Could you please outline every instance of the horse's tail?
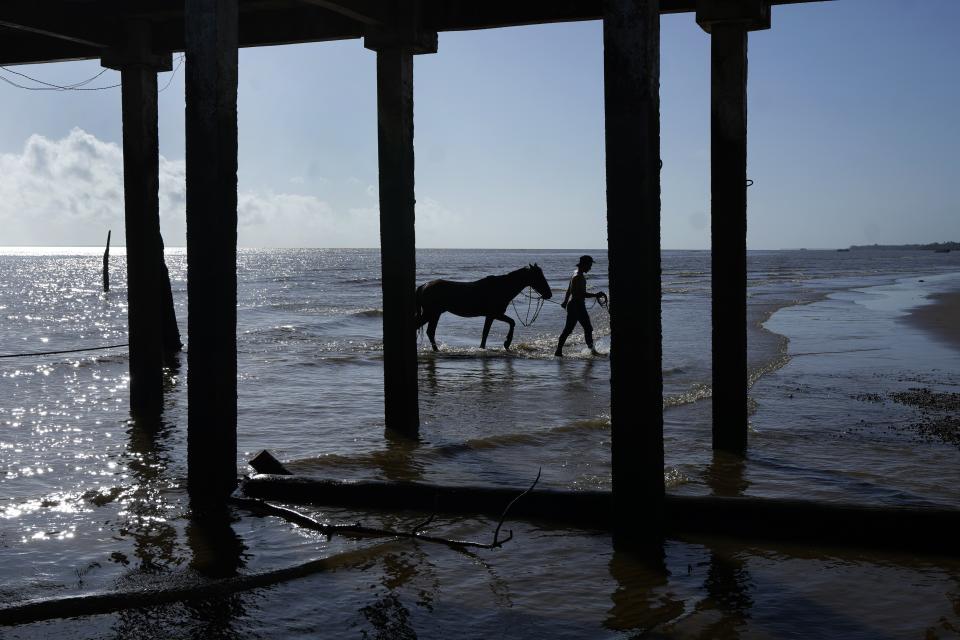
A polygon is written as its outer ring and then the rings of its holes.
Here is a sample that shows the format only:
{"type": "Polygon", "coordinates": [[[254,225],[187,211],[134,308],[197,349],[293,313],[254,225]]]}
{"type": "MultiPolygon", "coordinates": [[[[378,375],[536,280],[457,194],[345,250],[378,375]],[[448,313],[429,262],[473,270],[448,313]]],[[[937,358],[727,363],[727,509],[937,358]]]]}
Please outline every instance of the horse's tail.
{"type": "Polygon", "coordinates": [[[416,301],[415,310],[415,323],[419,331],[421,325],[421,321],[423,313],[422,296],[423,289],[425,285],[421,285],[416,288],[415,297],[416,301]]]}

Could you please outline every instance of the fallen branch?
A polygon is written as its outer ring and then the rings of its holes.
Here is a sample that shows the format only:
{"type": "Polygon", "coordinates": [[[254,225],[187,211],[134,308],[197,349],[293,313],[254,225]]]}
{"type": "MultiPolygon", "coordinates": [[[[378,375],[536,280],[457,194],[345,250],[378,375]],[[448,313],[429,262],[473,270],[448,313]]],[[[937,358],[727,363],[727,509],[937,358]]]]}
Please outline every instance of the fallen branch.
{"type": "Polygon", "coordinates": [[[467,540],[459,540],[424,534],[420,532],[434,520],[435,514],[431,515],[409,531],[401,531],[390,529],[365,526],[358,522],[353,524],[325,524],[292,509],[276,506],[259,499],[234,496],[229,499],[234,504],[259,515],[273,515],[303,527],[318,531],[327,535],[337,534],[380,537],[384,536],[413,539],[442,544],[455,549],[475,548],[492,549],[501,547],[513,538],[513,531],[509,530],[507,536],[501,540],[499,533],[510,509],[519,500],[532,491],[539,481],[542,472],[541,468],[531,486],[511,500],[502,513],[490,544],[467,540]]]}
{"type": "MultiPolygon", "coordinates": [[[[502,514],[494,533],[493,546],[497,545],[498,541],[498,535],[504,521],[511,507],[519,500],[532,491],[540,479],[542,471],[542,467],[539,467],[537,476],[529,488],[517,496],[507,505],[502,514]]],[[[509,536],[504,541],[504,542],[512,538],[513,534],[512,530],[509,530],[509,536]]]]}
{"type": "Polygon", "coordinates": [[[322,523],[294,510],[273,505],[258,499],[233,497],[229,500],[235,505],[246,509],[258,515],[270,515],[282,518],[299,526],[318,531],[328,536],[335,534],[376,537],[389,537],[413,539],[443,544],[455,549],[473,548],[493,549],[502,546],[509,538],[489,544],[466,540],[458,540],[423,534],[418,530],[433,520],[433,515],[412,531],[399,531],[390,529],[365,526],[358,522],[351,524],[328,524],[322,523]]]}

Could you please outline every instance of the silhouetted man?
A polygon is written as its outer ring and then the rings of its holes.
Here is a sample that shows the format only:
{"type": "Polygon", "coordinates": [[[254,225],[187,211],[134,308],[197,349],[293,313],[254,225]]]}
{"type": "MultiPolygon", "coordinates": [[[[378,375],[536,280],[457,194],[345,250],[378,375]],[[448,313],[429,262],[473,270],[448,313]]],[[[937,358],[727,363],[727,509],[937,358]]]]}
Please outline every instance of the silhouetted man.
{"type": "Polygon", "coordinates": [[[594,259],[588,255],[581,256],[577,265],[577,271],[571,279],[561,306],[567,310],[567,317],[565,326],[560,336],[555,356],[559,357],[563,356],[562,350],[565,342],[578,322],[583,326],[586,344],[593,354],[598,354],[593,345],[592,325],[585,304],[585,298],[597,298],[602,304],[608,296],[603,292],[591,293],[587,292],[585,274],[591,270],[594,259]]]}

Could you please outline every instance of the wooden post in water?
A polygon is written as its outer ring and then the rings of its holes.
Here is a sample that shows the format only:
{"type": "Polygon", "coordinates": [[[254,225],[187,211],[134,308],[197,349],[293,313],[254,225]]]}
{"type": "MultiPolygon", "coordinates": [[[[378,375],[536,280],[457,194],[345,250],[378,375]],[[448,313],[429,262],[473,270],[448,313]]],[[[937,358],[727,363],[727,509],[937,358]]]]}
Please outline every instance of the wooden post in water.
{"type": "Polygon", "coordinates": [[[607,203],[609,278],[610,285],[612,478],[615,542],[625,544],[661,539],[664,528],[663,428],[660,257],[660,231],[659,0],[604,0],[604,63],[607,203]]]}
{"type": "Polygon", "coordinates": [[[712,433],[714,449],[737,454],[745,453],[747,446],[748,415],[747,314],[747,277],[746,254],[747,212],[746,184],[747,138],[747,34],[749,30],[770,28],[769,4],[761,0],[740,0],[722,3],[709,0],[699,0],[697,7],[697,23],[711,35],[711,244],[712,304],[712,433]]]}
{"type": "MultiPolygon", "coordinates": [[[[127,24],[126,46],[103,53],[102,65],[121,71],[122,95],[124,181],[128,300],[128,333],[130,368],[130,394],[131,412],[135,415],[152,416],[161,413],[163,399],[161,299],[161,266],[163,259],[159,225],[159,168],[157,71],[171,69],[171,54],[157,55],[152,52],[150,27],[148,23],[138,21],[127,24]]],[[[108,285],[105,268],[104,285],[108,285]]]]}
{"type": "Polygon", "coordinates": [[[365,46],[377,52],[377,73],[378,149],[383,305],[384,374],[385,428],[412,438],[418,437],[419,426],[415,288],[416,284],[414,158],[413,54],[436,52],[436,34],[421,34],[412,26],[410,30],[370,33],[365,40],[365,46]]]}
{"type": "Polygon", "coordinates": [[[186,65],[186,202],[188,278],[188,331],[190,338],[188,357],[188,486],[193,504],[215,504],[223,501],[236,486],[237,372],[236,339],[237,148],[238,0],[185,0],[186,65]]]}
{"type": "Polygon", "coordinates": [[[109,275],[109,259],[110,243],[112,230],[108,230],[108,234],[106,242],[105,252],[103,256],[103,269],[102,273],[103,287],[103,292],[108,292],[110,284],[109,275]]]}
{"type": "Polygon", "coordinates": [[[161,263],[161,303],[163,318],[163,354],[164,366],[175,366],[176,358],[175,354],[182,350],[183,345],[176,316],[172,293],[172,287],[169,272],[164,259],[161,263]]]}

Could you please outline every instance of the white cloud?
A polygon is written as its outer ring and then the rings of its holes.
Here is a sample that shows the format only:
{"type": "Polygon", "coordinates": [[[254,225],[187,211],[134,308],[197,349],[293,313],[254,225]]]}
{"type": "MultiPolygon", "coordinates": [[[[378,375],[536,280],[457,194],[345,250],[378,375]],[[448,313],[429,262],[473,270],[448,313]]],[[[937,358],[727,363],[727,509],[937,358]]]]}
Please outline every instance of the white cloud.
{"type": "Polygon", "coordinates": [[[419,199],[416,204],[416,223],[417,245],[423,247],[464,246],[470,246],[469,238],[462,237],[462,229],[464,220],[462,215],[445,207],[439,202],[431,198],[427,197],[419,199]]]}
{"type": "MultiPolygon", "coordinates": [[[[115,244],[122,244],[124,211],[122,148],[117,144],[103,141],[76,127],[61,140],[52,140],[39,135],[30,136],[20,153],[0,154],[0,244],[79,245],[98,245],[104,241],[107,229],[114,230],[115,244]]],[[[360,208],[338,211],[328,203],[314,196],[259,190],[238,193],[238,240],[241,246],[273,246],[366,247],[379,245],[379,228],[376,209],[360,208]]],[[[167,245],[185,245],[185,161],[160,158],[160,225],[167,245]]]]}
{"type": "Polygon", "coordinates": [[[258,192],[241,192],[238,197],[238,242],[243,246],[298,246],[321,247],[369,247],[378,245],[379,234],[375,216],[357,215],[355,210],[349,210],[346,214],[336,212],[328,203],[313,196],[262,191],[258,192]]]}
{"type": "Polygon", "coordinates": [[[60,141],[53,141],[35,134],[26,141],[22,153],[0,154],[0,224],[3,228],[3,244],[98,244],[104,240],[108,228],[118,229],[122,224],[123,212],[122,155],[118,145],[103,142],[76,128],[60,141]]]}

